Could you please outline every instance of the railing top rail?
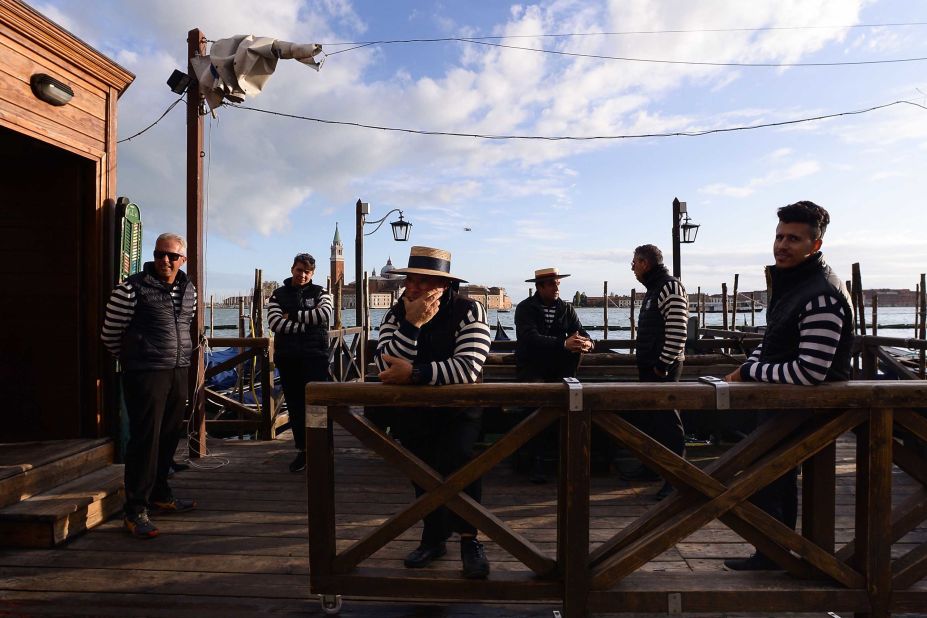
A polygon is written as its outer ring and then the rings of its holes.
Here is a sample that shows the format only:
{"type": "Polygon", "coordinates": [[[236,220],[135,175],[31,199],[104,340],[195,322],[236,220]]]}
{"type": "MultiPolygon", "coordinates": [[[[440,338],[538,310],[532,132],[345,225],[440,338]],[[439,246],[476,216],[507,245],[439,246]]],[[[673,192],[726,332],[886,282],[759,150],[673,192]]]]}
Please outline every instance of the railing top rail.
{"type": "Polygon", "coordinates": [[[266,337],[207,337],[207,344],[211,347],[239,347],[262,348],[267,348],[270,344],[270,338],[266,337]]]}
{"type": "Polygon", "coordinates": [[[857,336],[857,341],[865,345],[892,346],[906,348],[914,350],[923,350],[927,349],[927,340],[914,338],[890,337],[867,335],[857,336]]]}
{"type": "MultiPolygon", "coordinates": [[[[567,388],[561,384],[495,383],[433,387],[411,386],[393,386],[376,383],[332,383],[314,382],[307,385],[307,403],[311,405],[378,406],[469,407],[568,405],[567,388]]],[[[825,409],[883,407],[920,407],[927,398],[927,381],[850,381],[809,387],[754,383],[733,383],[729,385],[730,410],[825,409]]],[[[715,387],[699,383],[621,383],[583,383],[582,394],[584,407],[594,410],[664,410],[670,408],[693,410],[717,410],[715,387]]]]}
{"type": "Polygon", "coordinates": [[[340,329],[334,329],[328,330],[328,334],[329,338],[333,338],[342,335],[359,334],[365,331],[363,327],[347,327],[340,329]]]}

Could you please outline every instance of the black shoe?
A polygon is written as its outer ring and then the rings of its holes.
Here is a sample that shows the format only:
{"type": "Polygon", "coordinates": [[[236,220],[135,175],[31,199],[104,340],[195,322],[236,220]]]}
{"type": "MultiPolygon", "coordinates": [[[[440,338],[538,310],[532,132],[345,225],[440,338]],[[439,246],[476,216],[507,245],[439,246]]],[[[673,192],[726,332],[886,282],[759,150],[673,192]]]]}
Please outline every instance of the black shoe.
{"type": "Polygon", "coordinates": [[[728,559],[724,561],[724,566],[730,570],[739,571],[782,570],[781,567],[769,558],[758,552],[747,558],[728,559]]]}
{"type": "Polygon", "coordinates": [[[661,501],[670,495],[674,490],[672,486],[669,483],[665,482],[661,488],[654,496],[656,501],[661,501]]]}
{"type": "Polygon", "coordinates": [[[295,473],[305,470],[306,466],[306,455],[305,451],[299,451],[295,459],[290,463],[289,468],[290,472],[295,473]]]}
{"type": "Polygon", "coordinates": [[[446,544],[442,542],[436,545],[427,545],[423,543],[417,548],[408,554],[404,560],[404,566],[407,568],[423,568],[429,565],[432,561],[445,555],[446,553],[446,544]]]}
{"type": "Polygon", "coordinates": [[[150,539],[158,536],[159,532],[158,528],[151,522],[147,511],[144,510],[136,513],[126,513],[124,517],[124,527],[133,537],[141,539],[150,539]]]}
{"type": "Polygon", "coordinates": [[[660,480],[660,476],[642,464],[638,464],[630,469],[620,471],[619,476],[622,480],[633,482],[652,482],[660,480]]]}
{"type": "Polygon", "coordinates": [[[463,565],[463,577],[469,579],[487,579],[490,569],[489,563],[486,557],[483,545],[474,538],[461,538],[460,544],[461,550],[461,557],[463,565]]]}

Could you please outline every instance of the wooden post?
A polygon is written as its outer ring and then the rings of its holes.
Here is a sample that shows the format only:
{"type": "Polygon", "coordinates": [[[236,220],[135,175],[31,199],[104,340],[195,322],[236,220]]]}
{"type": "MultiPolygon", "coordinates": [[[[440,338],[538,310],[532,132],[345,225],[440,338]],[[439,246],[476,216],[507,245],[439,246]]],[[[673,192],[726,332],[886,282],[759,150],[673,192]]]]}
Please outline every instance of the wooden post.
{"type": "Polygon", "coordinates": [[[369,300],[369,284],[368,275],[365,273],[363,277],[363,287],[362,287],[364,302],[364,315],[363,319],[364,335],[364,339],[365,343],[369,339],[370,333],[370,323],[369,300]]]}
{"type": "Polygon", "coordinates": [[[252,296],[251,319],[252,317],[252,336],[257,337],[264,337],[263,320],[263,290],[262,269],[255,269],[254,289],[252,296]]]}
{"type": "MultiPolygon", "coordinates": [[[[295,426],[292,431],[304,431],[306,436],[307,470],[306,468],[309,534],[310,592],[318,588],[315,578],[324,578],[332,574],[332,563],[336,554],[333,429],[326,409],[307,405],[306,426],[301,428],[295,426]]],[[[358,280],[358,292],[360,287],[358,280]]]]}
{"type": "Polygon", "coordinates": [[[697,294],[695,306],[695,311],[697,319],[699,324],[701,324],[701,301],[702,293],[701,288],[699,285],[697,288],[697,294]]]}
{"type": "Polygon", "coordinates": [[[854,308],[858,314],[859,334],[866,336],[866,324],[863,288],[861,281],[860,263],[852,263],[853,293],[854,308]]]}
{"type": "Polygon", "coordinates": [[[878,336],[878,293],[873,292],[872,299],[872,332],[873,336],[878,336]]]}
{"type": "Polygon", "coordinates": [[[703,294],[700,299],[700,306],[702,327],[704,328],[707,326],[706,315],[706,298],[707,294],[703,294]]]}
{"type": "Polygon", "coordinates": [[[334,323],[333,328],[339,330],[343,328],[341,312],[342,314],[343,292],[343,281],[339,279],[334,289],[334,323]]]}
{"type": "Polygon", "coordinates": [[[214,295],[210,295],[210,338],[215,337],[214,329],[215,305],[215,300],[214,295]]]}
{"type": "MultiPolygon", "coordinates": [[[[246,336],[244,301],[244,296],[239,296],[238,334],[239,338],[245,338],[246,336]]],[[[244,379],[242,365],[239,368],[237,380],[237,387],[238,401],[243,403],[244,379]]],[[[242,352],[244,348],[239,348],[237,352],[242,352]]],[[[238,416],[241,420],[241,411],[238,416]]]]}
{"type": "Polygon", "coordinates": [[[755,291],[751,291],[751,326],[755,327],[756,323],[755,317],[756,311],[756,298],[755,291]]]}
{"type": "Polygon", "coordinates": [[[734,280],[732,301],[731,312],[731,330],[736,330],[737,322],[736,318],[737,316],[737,310],[739,278],[739,274],[734,273],[734,280]]]}
{"type": "MultiPolygon", "coordinates": [[[[927,338],[927,279],[924,272],[920,276],[920,281],[919,288],[920,292],[919,297],[919,324],[919,338],[923,340],[927,338]]],[[[920,379],[927,379],[927,356],[925,356],[925,349],[921,347],[920,354],[920,379]]]]}
{"type": "Polygon", "coordinates": [[[722,327],[723,330],[728,330],[728,290],[726,282],[722,284],[722,314],[723,318],[722,327]]]}
{"type": "Polygon", "coordinates": [[[578,411],[567,411],[561,421],[560,432],[561,437],[559,494],[558,541],[558,561],[561,565],[563,582],[563,611],[567,617],[583,617],[587,615],[586,607],[590,583],[589,561],[590,467],[589,456],[591,440],[591,411],[586,408],[578,411]]]}
{"type": "Polygon", "coordinates": [[[189,59],[206,54],[206,37],[198,28],[188,31],[188,74],[191,78],[187,93],[186,122],[186,179],[187,183],[186,200],[186,219],[188,251],[187,260],[187,276],[198,291],[195,312],[191,325],[191,337],[194,344],[194,349],[188,383],[189,409],[193,427],[188,444],[189,458],[198,458],[206,454],[205,388],[199,388],[200,377],[205,372],[203,348],[199,343],[204,332],[204,266],[203,173],[203,163],[204,123],[200,110],[204,101],[189,59]]]}
{"type": "Polygon", "coordinates": [[[636,342],[636,320],[635,316],[636,294],[636,289],[632,287],[630,294],[630,336],[631,342],[630,353],[634,353],[634,342],[636,342]]]}
{"type": "Polygon", "coordinates": [[[608,282],[604,280],[603,285],[603,297],[604,301],[603,306],[603,340],[607,340],[608,336],[608,282]]]}

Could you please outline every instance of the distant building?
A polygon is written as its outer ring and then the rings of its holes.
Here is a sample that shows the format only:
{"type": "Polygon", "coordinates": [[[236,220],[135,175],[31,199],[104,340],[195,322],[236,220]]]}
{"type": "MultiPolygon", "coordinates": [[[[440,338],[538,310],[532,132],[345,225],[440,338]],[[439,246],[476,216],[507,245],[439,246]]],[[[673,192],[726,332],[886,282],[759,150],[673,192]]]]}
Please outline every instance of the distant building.
{"type": "Polygon", "coordinates": [[[461,285],[459,295],[481,302],[486,309],[497,309],[510,310],[512,307],[512,301],[506,294],[505,289],[497,286],[487,287],[476,285],[461,285]]]}
{"type": "Polygon", "coordinates": [[[337,223],[331,247],[330,264],[330,289],[335,290],[339,283],[344,284],[344,261],[343,248],[337,223]]]}

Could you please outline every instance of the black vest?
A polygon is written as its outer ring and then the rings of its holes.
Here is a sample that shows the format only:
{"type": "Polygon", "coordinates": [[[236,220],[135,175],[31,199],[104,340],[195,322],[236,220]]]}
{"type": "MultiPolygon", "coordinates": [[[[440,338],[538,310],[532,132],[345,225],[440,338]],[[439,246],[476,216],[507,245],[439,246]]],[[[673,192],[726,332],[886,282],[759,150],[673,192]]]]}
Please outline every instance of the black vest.
{"type": "MultiPolygon", "coordinates": [[[[531,349],[527,341],[519,338],[516,342],[515,356],[516,362],[516,378],[520,381],[531,381],[535,380],[558,381],[564,377],[575,377],[581,355],[571,352],[560,346],[559,350],[543,350],[531,349]]],[[[531,297],[520,302],[516,310],[516,325],[520,319],[530,320],[537,328],[539,334],[564,340],[578,327],[578,320],[573,306],[558,298],[555,303],[556,307],[553,320],[549,327],[546,323],[544,313],[544,305],[536,291],[531,297]]]]}
{"type": "Polygon", "coordinates": [[[668,281],[678,281],[669,274],[665,266],[659,265],[654,267],[646,274],[644,284],[647,290],[642,302],[638,318],[636,348],[636,362],[639,367],[651,367],[656,365],[665,342],[665,321],[658,305],[659,292],[668,281]]]}
{"type": "Polygon", "coordinates": [[[183,271],[178,271],[175,284],[180,286],[182,301],[179,315],[175,314],[171,294],[172,286],[158,279],[153,268],[153,261],[144,264],[143,271],[130,276],[127,281],[135,292],[136,304],[133,317],[123,336],[119,360],[126,370],[168,369],[189,367],[193,350],[190,332],[190,326],[195,310],[194,287],[183,271]]]}
{"type": "MultiPolygon", "coordinates": [[[[446,361],[453,355],[456,344],[456,333],[458,325],[474,307],[476,301],[461,296],[449,288],[442,297],[438,313],[427,323],[421,327],[417,341],[417,348],[416,363],[425,363],[446,361]]],[[[401,300],[391,309],[399,320],[405,317],[405,305],[401,300]]]]}
{"type": "Polygon", "coordinates": [[[781,363],[795,360],[798,356],[800,337],[798,316],[810,300],[821,295],[835,296],[842,306],[845,314],[839,343],[831,366],[824,381],[845,381],[851,377],[851,350],[853,341],[852,320],[853,313],[849,295],[844,284],[823,261],[822,254],[818,252],[796,267],[789,269],[779,269],[771,266],[772,292],[767,311],[767,324],[762,346],[760,361],[766,363],[781,363]]]}
{"type": "MultiPolygon", "coordinates": [[[[329,344],[327,324],[310,325],[305,324],[306,331],[297,333],[276,333],[274,340],[274,361],[312,357],[328,357],[329,344]]],[[[310,282],[304,286],[298,287],[291,285],[292,278],[287,278],[282,287],[276,289],[272,295],[283,312],[295,320],[297,312],[315,308],[324,292],[323,288],[310,282]]]]}

